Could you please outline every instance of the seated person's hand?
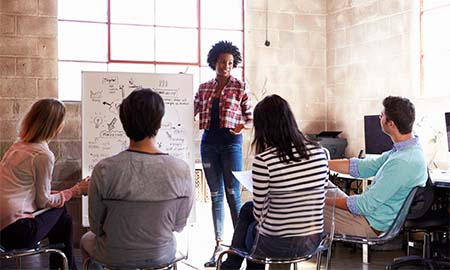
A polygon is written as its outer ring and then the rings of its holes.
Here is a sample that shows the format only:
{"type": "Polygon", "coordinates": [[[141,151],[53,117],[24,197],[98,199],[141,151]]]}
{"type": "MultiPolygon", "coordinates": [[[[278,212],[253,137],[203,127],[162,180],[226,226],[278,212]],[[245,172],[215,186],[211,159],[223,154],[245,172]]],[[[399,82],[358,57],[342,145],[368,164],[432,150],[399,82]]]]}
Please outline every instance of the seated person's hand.
{"type": "Polygon", "coordinates": [[[80,182],[73,186],[71,189],[73,196],[87,195],[88,193],[89,181],[90,177],[86,177],[80,182]]]}
{"type": "Polygon", "coordinates": [[[88,190],[89,184],[90,176],[87,177],[82,180],[82,181],[77,184],[79,188],[80,192],[80,195],[86,195],[88,194],[88,190]]]}

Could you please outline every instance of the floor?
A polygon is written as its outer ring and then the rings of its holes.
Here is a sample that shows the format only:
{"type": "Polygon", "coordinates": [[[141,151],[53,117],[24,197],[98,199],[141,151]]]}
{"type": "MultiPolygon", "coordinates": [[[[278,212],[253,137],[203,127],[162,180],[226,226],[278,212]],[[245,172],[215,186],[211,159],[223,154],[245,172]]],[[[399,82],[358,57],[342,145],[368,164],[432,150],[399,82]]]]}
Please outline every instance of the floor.
{"type": "MultiPolygon", "coordinates": [[[[186,247],[188,243],[189,257],[187,261],[178,264],[178,269],[183,270],[204,269],[209,270],[214,268],[204,268],[203,263],[207,261],[212,254],[214,246],[213,226],[211,218],[210,205],[206,203],[197,203],[195,209],[196,213],[196,222],[189,226],[187,233],[180,238],[179,245],[186,247]]],[[[337,243],[333,248],[332,262],[328,269],[344,270],[351,269],[366,269],[370,270],[381,269],[385,269],[385,266],[391,262],[393,258],[404,255],[404,252],[400,250],[390,251],[371,251],[370,256],[371,264],[365,264],[361,263],[361,250],[356,248],[337,243]]],[[[22,269],[46,269],[47,265],[47,259],[45,254],[37,257],[24,259],[22,269]]],[[[309,261],[303,262],[298,265],[299,269],[315,269],[315,258],[309,261]]],[[[226,243],[229,243],[232,235],[232,227],[230,218],[227,218],[226,229],[226,243]]],[[[81,270],[81,257],[79,249],[76,249],[77,262],[81,270]]],[[[4,261],[0,268],[3,269],[17,269],[17,267],[11,266],[7,267],[4,261]]]]}

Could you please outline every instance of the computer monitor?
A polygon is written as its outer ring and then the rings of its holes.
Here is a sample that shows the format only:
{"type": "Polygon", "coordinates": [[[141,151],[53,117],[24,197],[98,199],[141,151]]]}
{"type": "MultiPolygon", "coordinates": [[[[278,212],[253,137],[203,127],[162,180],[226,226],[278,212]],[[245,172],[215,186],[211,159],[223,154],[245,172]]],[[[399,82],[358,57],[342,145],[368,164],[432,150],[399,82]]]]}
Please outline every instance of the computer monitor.
{"type": "Polygon", "coordinates": [[[448,148],[449,153],[450,151],[450,112],[446,112],[445,114],[446,128],[447,138],[448,148]]]}
{"type": "Polygon", "coordinates": [[[379,115],[364,115],[365,146],[365,150],[366,154],[380,154],[393,148],[393,143],[390,137],[383,132],[381,128],[380,123],[379,115]]]}

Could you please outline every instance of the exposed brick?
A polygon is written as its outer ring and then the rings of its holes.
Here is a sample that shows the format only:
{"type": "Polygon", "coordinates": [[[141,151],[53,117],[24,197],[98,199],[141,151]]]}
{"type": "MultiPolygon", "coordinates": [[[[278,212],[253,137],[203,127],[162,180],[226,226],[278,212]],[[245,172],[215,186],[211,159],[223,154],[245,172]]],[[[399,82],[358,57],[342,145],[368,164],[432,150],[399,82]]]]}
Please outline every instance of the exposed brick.
{"type": "Polygon", "coordinates": [[[76,119],[80,119],[81,117],[81,102],[72,102],[74,101],[66,102],[68,101],[64,102],[64,103],[66,107],[66,118],[68,119],[72,119],[72,118],[76,119]]]}
{"type": "Polygon", "coordinates": [[[80,140],[81,138],[81,117],[77,118],[79,119],[70,119],[66,118],[65,123],[65,125],[62,131],[58,136],[57,138],[61,140],[80,140]]]}
{"type": "Polygon", "coordinates": [[[53,153],[55,157],[55,162],[58,162],[62,160],[60,148],[61,148],[60,145],[61,143],[59,141],[53,140],[49,142],[49,148],[53,153]]]}
{"type": "Polygon", "coordinates": [[[56,79],[39,79],[38,82],[38,92],[37,94],[39,98],[57,98],[58,96],[58,83],[56,79]]]}
{"type": "MultiPolygon", "coordinates": [[[[80,161],[59,161],[55,163],[55,165],[53,175],[53,180],[54,182],[58,182],[76,181],[81,180],[81,166],[80,161]]],[[[73,186],[73,182],[72,183],[73,186]]]]}
{"type": "Polygon", "coordinates": [[[64,141],[66,142],[61,142],[60,146],[61,148],[61,155],[63,159],[68,160],[81,160],[82,152],[82,145],[81,141],[64,141]]]}
{"type": "Polygon", "coordinates": [[[18,58],[17,61],[17,75],[20,76],[38,77],[42,77],[57,78],[57,60],[47,59],[25,58],[18,58]]]}
{"type": "Polygon", "coordinates": [[[0,10],[3,13],[25,14],[30,14],[28,15],[37,14],[37,0],[0,0],[0,10]]]}
{"type": "Polygon", "coordinates": [[[0,125],[2,128],[2,134],[1,132],[2,139],[9,140],[15,140],[18,134],[19,121],[17,120],[0,120],[0,125]]]}
{"type": "MultiPolygon", "coordinates": [[[[0,159],[4,157],[3,156],[9,148],[13,143],[15,141],[9,140],[11,141],[1,141],[0,144],[0,159]]],[[[4,138],[1,135],[1,126],[0,129],[0,138],[4,138]]]]}
{"type": "Polygon", "coordinates": [[[14,16],[0,14],[0,34],[13,34],[15,29],[15,23],[14,16]]]}
{"type": "Polygon", "coordinates": [[[51,16],[56,17],[57,15],[57,0],[38,0],[38,11],[39,15],[51,16]]]}
{"type": "Polygon", "coordinates": [[[36,36],[43,37],[41,36],[54,37],[57,35],[57,18],[47,17],[25,16],[17,17],[18,24],[17,22],[18,28],[18,34],[36,36]]]}
{"type": "Polygon", "coordinates": [[[35,38],[13,37],[2,37],[0,40],[0,55],[21,56],[37,56],[37,41],[35,38]]]}
{"type": "Polygon", "coordinates": [[[58,43],[56,38],[39,38],[37,42],[37,46],[38,54],[40,57],[47,58],[52,58],[56,59],[58,58],[57,47],[57,43],[58,43]]]}
{"type": "Polygon", "coordinates": [[[0,78],[0,96],[3,97],[27,98],[36,98],[36,79],[30,78],[0,78]]]}
{"type": "Polygon", "coordinates": [[[15,74],[15,66],[16,68],[15,58],[9,57],[0,57],[0,76],[14,76],[15,74]]]}
{"type": "Polygon", "coordinates": [[[11,109],[13,113],[13,120],[19,120],[23,118],[28,111],[32,105],[36,100],[34,99],[15,99],[13,103],[11,109]]]}

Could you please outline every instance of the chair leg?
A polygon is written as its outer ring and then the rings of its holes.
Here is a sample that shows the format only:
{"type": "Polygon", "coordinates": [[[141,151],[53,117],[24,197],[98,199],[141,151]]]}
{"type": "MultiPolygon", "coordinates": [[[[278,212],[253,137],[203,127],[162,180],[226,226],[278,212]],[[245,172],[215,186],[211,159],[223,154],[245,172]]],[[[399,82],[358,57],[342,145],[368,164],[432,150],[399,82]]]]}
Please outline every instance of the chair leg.
{"type": "Polygon", "coordinates": [[[298,263],[293,263],[293,269],[296,270],[298,269],[297,264],[298,263]]]}
{"type": "Polygon", "coordinates": [[[83,260],[82,270],[88,270],[89,268],[90,262],[90,258],[88,257],[83,260]]]}
{"type": "Polygon", "coordinates": [[[321,261],[322,253],[321,251],[317,253],[316,262],[316,270],[320,270],[321,266],[321,261]]]}
{"type": "Polygon", "coordinates": [[[177,270],[177,263],[174,263],[172,266],[173,270],[177,270]]]}
{"type": "Polygon", "coordinates": [[[362,244],[362,262],[366,264],[370,263],[369,262],[369,248],[368,244],[362,244]]]}

